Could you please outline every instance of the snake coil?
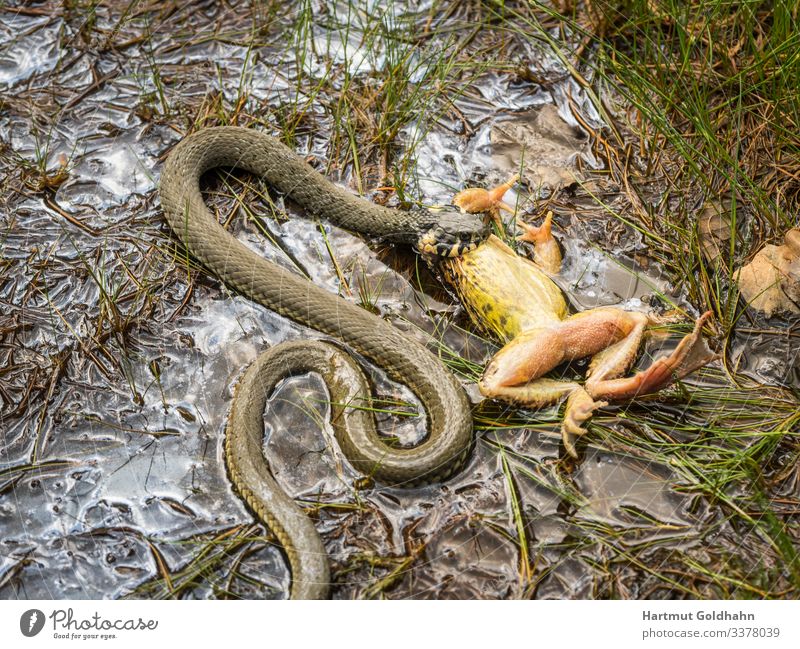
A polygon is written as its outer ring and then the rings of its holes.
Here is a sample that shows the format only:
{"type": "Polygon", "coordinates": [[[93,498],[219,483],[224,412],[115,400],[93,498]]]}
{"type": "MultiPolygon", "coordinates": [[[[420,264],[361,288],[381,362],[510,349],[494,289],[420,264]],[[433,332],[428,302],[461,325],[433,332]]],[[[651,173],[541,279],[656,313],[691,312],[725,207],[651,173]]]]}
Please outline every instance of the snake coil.
{"type": "Polygon", "coordinates": [[[408,386],[421,402],[427,414],[428,436],[415,448],[390,448],[381,441],[371,415],[365,410],[344,407],[354,400],[368,400],[369,392],[364,375],[349,355],[329,343],[305,341],[279,344],[258,357],[239,382],[226,429],[225,459],[233,485],[257,516],[276,533],[284,548],[292,570],[291,597],[301,599],[326,598],[329,586],[329,568],[324,548],[313,524],[273,479],[263,453],[263,414],[270,391],[285,377],[311,371],[320,372],[328,387],[332,408],[332,423],[342,450],[356,469],[388,484],[411,485],[443,479],[458,469],[468,454],[472,436],[470,405],[459,382],[426,347],[407,337],[380,318],[261,257],[224,229],[205,204],[200,191],[201,174],[216,167],[239,167],[260,177],[308,211],[345,228],[395,241],[430,244],[431,233],[450,235],[458,252],[476,244],[485,236],[485,227],[477,216],[414,210],[406,212],[375,205],[332,184],[277,139],[252,129],[221,127],[202,130],[183,139],[170,153],[161,174],[160,199],[167,221],[189,252],[228,287],[284,316],[341,341],[386,371],[390,378],[408,386]]]}

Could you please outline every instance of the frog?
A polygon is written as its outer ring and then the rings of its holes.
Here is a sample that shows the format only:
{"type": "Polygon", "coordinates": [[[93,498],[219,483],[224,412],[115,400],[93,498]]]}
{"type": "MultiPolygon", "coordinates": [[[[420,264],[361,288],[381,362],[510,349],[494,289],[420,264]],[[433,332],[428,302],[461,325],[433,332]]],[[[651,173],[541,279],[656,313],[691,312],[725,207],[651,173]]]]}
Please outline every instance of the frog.
{"type": "MultiPolygon", "coordinates": [[[[570,314],[564,293],[554,280],[563,266],[561,249],[553,233],[553,211],[548,211],[541,225],[535,226],[515,217],[516,224],[523,233],[515,238],[524,246],[533,244],[532,259],[519,254],[494,233],[469,253],[440,260],[439,271],[444,283],[453,291],[474,324],[502,344],[486,365],[478,383],[479,392],[486,398],[525,408],[542,408],[566,402],[561,428],[562,443],[568,455],[578,459],[576,440],[587,433],[587,424],[594,412],[611,404],[658,392],[720,357],[709,348],[702,331],[713,315],[710,309],[696,318],[692,332],[684,336],[672,352],[655,360],[649,367],[627,376],[650,328],[669,320],[651,313],[629,310],[614,306],[602,306],[570,314]],[[585,383],[551,378],[545,376],[562,363],[590,357],[585,383]]],[[[500,211],[513,212],[513,208],[502,200],[518,177],[492,189],[470,188],[456,194],[451,202],[465,212],[488,214],[498,227],[500,211]]]]}

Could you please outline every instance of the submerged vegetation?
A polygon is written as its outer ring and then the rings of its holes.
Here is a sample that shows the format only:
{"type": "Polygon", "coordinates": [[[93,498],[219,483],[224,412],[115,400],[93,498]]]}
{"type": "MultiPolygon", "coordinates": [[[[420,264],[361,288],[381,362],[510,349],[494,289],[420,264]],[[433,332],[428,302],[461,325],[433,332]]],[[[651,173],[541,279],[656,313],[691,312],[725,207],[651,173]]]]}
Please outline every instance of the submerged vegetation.
{"type": "MultiPolygon", "coordinates": [[[[800,18],[796,2],[667,0],[515,2],[438,0],[427,2],[259,2],[246,6],[74,2],[0,5],[4,41],[0,130],[0,352],[0,498],[10,505],[2,513],[0,596],[278,597],[287,579],[271,534],[255,526],[231,492],[217,455],[229,383],[258,348],[302,331],[238,302],[212,282],[168,238],[156,205],[154,168],[171,144],[191,130],[222,123],[264,128],[314,160],[322,172],[376,201],[397,205],[439,201],[492,175],[468,157],[486,144],[491,120],[553,102],[568,122],[588,135],[592,161],[577,160],[576,182],[554,190],[533,187],[520,205],[533,214],[554,209],[563,239],[583,240],[635,277],[662,279],[650,295],[652,306],[688,314],[714,310],[714,336],[725,359],[665,393],[605,409],[595,416],[577,464],[558,449],[558,411],[524,412],[481,401],[475,408],[476,454],[465,474],[441,488],[375,494],[335,457],[316,474],[302,463],[325,454],[323,402],[305,386],[289,386],[278,400],[305,417],[286,416],[287,427],[312,429],[296,444],[269,442],[289,473],[299,465],[311,482],[290,484],[315,516],[333,560],[338,597],[800,597],[800,367],[797,322],[759,317],[737,294],[734,269],[799,221],[800,185],[800,18]],[[21,525],[26,498],[45,490],[52,519],[21,525]],[[131,151],[115,184],[90,184],[120,147],[131,151]],[[38,49],[48,51],[27,68],[13,58],[38,49]],[[195,299],[212,312],[204,316],[191,307],[195,299]],[[95,188],[125,196],[97,198],[95,188]],[[709,254],[710,228],[719,253],[709,254]]],[[[292,229],[283,204],[252,178],[221,173],[209,184],[208,203],[252,245],[279,251],[283,262],[425,339],[464,383],[474,383],[495,344],[473,329],[411,255],[379,247],[377,260],[326,226],[292,229]]],[[[408,404],[379,378],[385,424],[403,433],[408,404]]]]}

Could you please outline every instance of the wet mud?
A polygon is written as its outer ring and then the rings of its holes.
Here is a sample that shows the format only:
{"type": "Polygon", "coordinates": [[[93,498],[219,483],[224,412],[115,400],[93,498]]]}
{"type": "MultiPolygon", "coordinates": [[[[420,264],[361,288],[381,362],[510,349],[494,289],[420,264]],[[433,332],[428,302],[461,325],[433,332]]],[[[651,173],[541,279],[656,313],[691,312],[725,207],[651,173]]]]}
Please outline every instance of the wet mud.
{"type": "MultiPolygon", "coordinates": [[[[316,11],[304,62],[287,42],[281,10],[209,3],[163,9],[144,3],[87,11],[28,3],[0,8],[0,174],[5,178],[0,211],[0,598],[285,597],[291,575],[271,533],[258,525],[231,486],[223,463],[222,436],[236,378],[259,351],[285,340],[321,336],[234,294],[194,265],[172,237],[160,211],[157,184],[164,155],[211,105],[260,118],[258,127],[278,135],[286,107],[337,64],[366,77],[386,63],[386,53],[360,58],[357,26],[344,43],[335,8],[316,11]]],[[[352,470],[331,437],[324,385],[311,375],[288,380],[273,394],[265,419],[265,451],[280,482],[314,516],[332,562],[334,598],[559,598],[723,596],[699,576],[686,575],[686,563],[727,566],[735,576],[756,568],[781,571],[772,549],[756,531],[732,523],[721,505],[695,490],[688,474],[627,444],[627,438],[659,435],[627,417],[632,412],[661,423],[702,416],[673,393],[607,409],[598,415],[577,464],[563,459],[557,409],[520,413],[482,400],[472,380],[463,380],[475,408],[477,441],[467,467],[448,482],[406,491],[370,484],[352,470]]],[[[440,344],[479,368],[497,347],[476,333],[459,307],[415,256],[310,220],[292,205],[271,205],[238,174],[208,177],[206,198],[241,240],[276,262],[306,273],[317,284],[369,308],[426,344],[440,344]]],[[[492,156],[492,129],[515,116],[557,110],[581,160],[559,157],[556,178],[561,183],[570,164],[588,178],[601,167],[575,114],[598,130],[603,126],[583,91],[551,53],[521,43],[518,55],[536,69],[538,82],[489,68],[420,139],[413,140],[414,122],[399,130],[397,147],[415,141],[413,197],[425,203],[445,203],[460,187],[502,181],[510,172],[492,156]]],[[[586,208],[588,198],[579,191],[557,208],[557,233],[567,262],[559,282],[576,311],[606,304],[647,309],[666,294],[693,314],[656,263],[640,264],[646,253],[639,233],[586,208]]],[[[350,164],[338,168],[328,146],[334,121],[330,99],[307,94],[306,127],[298,130],[293,146],[331,179],[357,192],[363,181],[350,164]]],[[[797,382],[797,360],[768,344],[739,350],[753,374],[776,390],[776,418],[797,407],[778,386],[797,382]]],[[[387,382],[379,368],[367,367],[380,397],[395,410],[419,413],[409,389],[387,382]]],[[[383,415],[382,428],[410,444],[425,431],[422,416],[383,415]]],[[[685,389],[728,390],[718,368],[686,381],[685,389]]],[[[767,469],[788,499],[800,495],[788,464],[767,469]]],[[[415,2],[391,20],[424,25],[431,6],[415,2]]],[[[640,364],[678,340],[673,335],[649,342],[640,364]]],[[[541,190],[530,183],[517,199],[531,213],[541,190]]],[[[565,371],[580,375],[586,367],[578,363],[565,371]]]]}

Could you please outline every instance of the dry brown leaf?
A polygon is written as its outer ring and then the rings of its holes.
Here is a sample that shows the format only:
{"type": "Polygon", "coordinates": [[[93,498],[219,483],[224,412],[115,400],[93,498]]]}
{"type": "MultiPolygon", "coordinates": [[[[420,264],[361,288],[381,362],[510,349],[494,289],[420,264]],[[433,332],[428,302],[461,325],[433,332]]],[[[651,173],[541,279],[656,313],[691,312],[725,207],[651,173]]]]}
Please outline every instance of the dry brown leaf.
{"type": "Polygon", "coordinates": [[[784,246],[765,245],[756,255],[750,263],[741,268],[737,275],[740,292],[751,307],[764,312],[769,317],[776,313],[800,314],[800,244],[800,230],[794,229],[787,233],[784,246]]]}

